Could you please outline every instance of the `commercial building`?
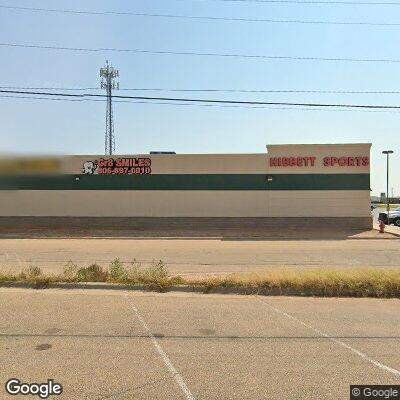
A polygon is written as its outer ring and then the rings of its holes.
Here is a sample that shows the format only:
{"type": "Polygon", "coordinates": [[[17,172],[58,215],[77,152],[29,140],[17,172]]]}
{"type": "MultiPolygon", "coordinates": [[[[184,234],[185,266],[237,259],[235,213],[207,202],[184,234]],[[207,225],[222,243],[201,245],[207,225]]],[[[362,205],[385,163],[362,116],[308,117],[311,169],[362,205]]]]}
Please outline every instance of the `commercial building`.
{"type": "Polygon", "coordinates": [[[0,165],[0,217],[14,218],[39,217],[57,217],[120,218],[129,219],[130,223],[158,223],[167,217],[169,221],[188,221],[193,218],[210,223],[252,223],[265,226],[282,223],[333,224],[345,224],[357,228],[371,228],[372,222],[370,210],[370,144],[295,144],[289,145],[268,145],[266,152],[258,154],[166,154],[99,156],[68,156],[55,158],[3,159],[0,165]]]}

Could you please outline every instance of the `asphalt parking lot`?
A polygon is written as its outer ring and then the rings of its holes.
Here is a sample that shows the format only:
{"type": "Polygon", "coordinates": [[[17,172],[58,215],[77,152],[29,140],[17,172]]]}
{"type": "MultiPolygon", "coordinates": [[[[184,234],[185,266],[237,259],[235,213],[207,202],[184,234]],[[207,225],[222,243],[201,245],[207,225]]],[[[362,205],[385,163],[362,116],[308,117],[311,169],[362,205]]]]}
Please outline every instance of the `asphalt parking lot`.
{"type": "Polygon", "coordinates": [[[35,290],[2,288],[0,292],[0,304],[3,315],[0,325],[0,398],[27,398],[7,396],[3,384],[13,376],[25,382],[44,382],[51,378],[63,385],[62,399],[247,399],[251,400],[270,399],[349,399],[349,384],[400,384],[400,300],[292,298],[175,293],[161,294],[107,290],[35,290]]]}

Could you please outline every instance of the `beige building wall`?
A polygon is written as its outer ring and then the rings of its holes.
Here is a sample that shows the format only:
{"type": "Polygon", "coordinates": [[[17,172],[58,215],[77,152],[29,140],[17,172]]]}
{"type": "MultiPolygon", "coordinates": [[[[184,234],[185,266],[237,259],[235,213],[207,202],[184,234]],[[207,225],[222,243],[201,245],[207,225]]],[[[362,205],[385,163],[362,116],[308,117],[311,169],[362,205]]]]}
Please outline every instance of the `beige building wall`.
{"type": "Polygon", "coordinates": [[[269,205],[268,216],[285,217],[283,216],[292,217],[371,217],[370,206],[370,195],[369,191],[277,191],[271,191],[269,194],[269,205]]]}
{"type": "Polygon", "coordinates": [[[370,203],[369,192],[363,191],[212,191],[44,191],[8,191],[1,194],[1,216],[48,216],[93,217],[98,216],[133,217],[137,216],[146,217],[324,217],[370,217],[370,203]]]}
{"type": "MultiPolygon", "coordinates": [[[[17,216],[103,217],[370,217],[370,190],[168,190],[0,190],[0,216],[12,217],[17,216]]],[[[232,154],[228,155],[208,154],[180,155],[128,155],[124,157],[141,157],[152,158],[152,175],[176,174],[265,174],[266,178],[270,174],[369,174],[369,165],[359,166],[325,167],[322,162],[323,157],[348,157],[369,156],[371,144],[331,144],[327,145],[275,145],[267,146],[268,154],[232,154]],[[269,167],[269,157],[292,157],[316,157],[315,167],[269,167]]],[[[68,156],[60,158],[60,173],[81,175],[83,162],[109,157],[105,156],[68,156]]],[[[113,158],[123,157],[119,155],[113,158]]]]}

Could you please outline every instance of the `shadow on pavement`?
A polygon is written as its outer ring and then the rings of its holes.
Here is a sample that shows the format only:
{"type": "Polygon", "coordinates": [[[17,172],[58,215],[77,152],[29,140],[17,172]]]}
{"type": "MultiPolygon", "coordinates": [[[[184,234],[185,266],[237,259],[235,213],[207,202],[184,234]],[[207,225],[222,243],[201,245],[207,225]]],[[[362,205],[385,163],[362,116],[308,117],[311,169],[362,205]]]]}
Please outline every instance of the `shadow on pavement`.
{"type": "Polygon", "coordinates": [[[148,240],[156,239],[173,240],[191,240],[195,239],[200,240],[248,241],[307,240],[335,240],[358,239],[396,239],[396,236],[389,233],[380,234],[377,230],[349,229],[340,229],[340,227],[300,228],[281,227],[267,228],[256,228],[252,229],[246,228],[206,229],[200,228],[195,230],[191,229],[171,229],[165,230],[132,228],[124,229],[113,227],[106,228],[50,227],[39,227],[25,226],[27,227],[0,228],[0,239],[39,239],[43,238],[50,239],[96,239],[103,238],[120,240],[125,239],[148,240]]]}

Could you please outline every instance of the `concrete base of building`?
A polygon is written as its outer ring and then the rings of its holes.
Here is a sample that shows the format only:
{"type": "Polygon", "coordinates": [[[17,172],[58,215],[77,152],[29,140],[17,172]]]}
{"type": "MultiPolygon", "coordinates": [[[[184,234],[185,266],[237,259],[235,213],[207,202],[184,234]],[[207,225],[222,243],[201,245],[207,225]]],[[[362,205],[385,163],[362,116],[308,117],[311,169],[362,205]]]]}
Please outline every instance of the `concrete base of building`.
{"type": "Polygon", "coordinates": [[[138,231],[161,232],[167,233],[174,231],[184,232],[230,230],[228,229],[260,232],[283,228],[302,231],[313,230],[349,230],[362,231],[372,229],[373,225],[372,217],[292,217],[288,218],[278,217],[251,217],[247,218],[225,217],[167,217],[163,218],[155,217],[0,217],[0,224],[2,233],[8,229],[75,229],[93,230],[106,229],[118,229],[138,231]]]}

